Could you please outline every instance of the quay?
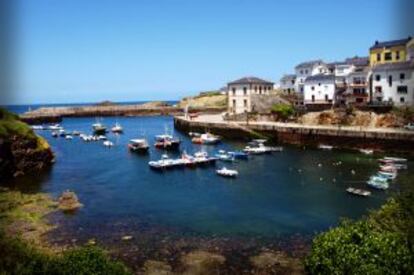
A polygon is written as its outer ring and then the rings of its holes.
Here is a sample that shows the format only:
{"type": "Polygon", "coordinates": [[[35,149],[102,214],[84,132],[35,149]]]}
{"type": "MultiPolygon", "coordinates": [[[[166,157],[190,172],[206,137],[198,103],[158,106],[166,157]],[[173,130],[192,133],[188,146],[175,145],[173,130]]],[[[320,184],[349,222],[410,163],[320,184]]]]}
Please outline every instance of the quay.
{"type": "MultiPolygon", "coordinates": [[[[59,107],[45,107],[30,111],[19,116],[21,120],[29,124],[36,124],[60,122],[65,117],[95,117],[118,116],[138,116],[161,115],[179,115],[184,113],[183,108],[169,105],[163,106],[153,106],[145,104],[136,104],[122,105],[114,104],[116,105],[102,106],[97,105],[91,106],[81,106],[59,107]]],[[[223,111],[221,108],[192,108],[190,112],[215,113],[223,111]]]]}
{"type": "Polygon", "coordinates": [[[223,120],[222,116],[217,114],[206,114],[198,117],[189,119],[183,116],[174,116],[174,126],[176,129],[186,133],[190,132],[197,132],[210,131],[225,138],[245,141],[256,138],[265,138],[272,142],[298,145],[305,146],[317,146],[321,144],[328,144],[335,147],[351,149],[367,149],[408,152],[412,152],[414,147],[414,131],[392,128],[374,128],[349,126],[306,125],[295,123],[267,122],[253,122],[227,121],[223,120]]]}

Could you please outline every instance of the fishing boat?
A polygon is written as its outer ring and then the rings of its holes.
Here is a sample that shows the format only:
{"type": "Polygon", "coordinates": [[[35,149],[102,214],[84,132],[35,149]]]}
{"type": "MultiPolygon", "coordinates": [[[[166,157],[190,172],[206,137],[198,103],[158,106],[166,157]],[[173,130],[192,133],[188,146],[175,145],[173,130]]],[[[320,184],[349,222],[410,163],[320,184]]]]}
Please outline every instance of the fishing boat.
{"type": "Polygon", "coordinates": [[[169,168],[174,166],[174,160],[169,158],[168,155],[164,154],[163,154],[160,160],[154,161],[149,161],[148,163],[150,167],[150,168],[155,169],[164,169],[169,168]]]}
{"type": "Polygon", "coordinates": [[[123,129],[121,125],[117,122],[115,124],[111,129],[112,132],[115,133],[123,133],[123,129]]]}
{"type": "Polygon", "coordinates": [[[377,176],[371,176],[369,180],[367,182],[368,185],[374,188],[378,189],[385,190],[389,188],[388,180],[385,178],[377,176]]]}
{"type": "Polygon", "coordinates": [[[226,169],[228,168],[224,167],[223,168],[216,170],[216,173],[221,176],[226,177],[234,177],[238,176],[238,171],[236,170],[226,169]]]}
{"type": "Polygon", "coordinates": [[[360,152],[367,155],[372,155],[374,151],[375,150],[369,149],[359,149],[360,152]]]}
{"type": "Polygon", "coordinates": [[[130,151],[141,153],[147,153],[149,148],[149,145],[146,139],[131,139],[129,142],[128,147],[130,151]]]}
{"type": "Polygon", "coordinates": [[[179,139],[175,138],[171,135],[165,134],[161,134],[163,135],[158,135],[155,137],[156,141],[154,145],[155,147],[159,149],[170,150],[178,150],[181,142],[179,139]]]}
{"type": "Polygon", "coordinates": [[[332,150],[334,147],[333,146],[324,144],[320,144],[319,146],[318,144],[318,148],[324,150],[332,150]]]}
{"type": "Polygon", "coordinates": [[[347,192],[350,194],[356,195],[358,196],[367,197],[371,195],[371,192],[366,190],[350,187],[346,189],[346,193],[347,192]]]}
{"type": "Polygon", "coordinates": [[[223,150],[219,150],[217,154],[215,155],[219,160],[224,161],[232,162],[236,160],[235,159],[234,155],[232,155],[228,153],[227,153],[223,150]]]}
{"type": "Polygon", "coordinates": [[[104,146],[106,147],[110,147],[114,146],[114,143],[108,140],[105,140],[103,143],[104,146]]]}
{"type": "Polygon", "coordinates": [[[242,151],[236,151],[232,152],[228,152],[228,154],[232,156],[236,159],[238,159],[247,160],[248,158],[248,154],[242,151]]]}
{"type": "Polygon", "coordinates": [[[100,122],[97,120],[96,119],[96,123],[92,124],[92,128],[95,135],[102,135],[106,133],[106,126],[105,126],[100,122]]]}
{"type": "Polygon", "coordinates": [[[198,136],[199,135],[195,135],[192,139],[192,142],[196,144],[213,145],[218,143],[222,140],[221,139],[219,136],[211,134],[212,133],[207,132],[198,136]]]}
{"type": "Polygon", "coordinates": [[[244,152],[248,154],[262,154],[274,152],[278,152],[283,151],[283,147],[274,147],[266,146],[263,144],[267,141],[263,139],[256,139],[249,143],[249,145],[244,148],[243,151],[244,152]]]}

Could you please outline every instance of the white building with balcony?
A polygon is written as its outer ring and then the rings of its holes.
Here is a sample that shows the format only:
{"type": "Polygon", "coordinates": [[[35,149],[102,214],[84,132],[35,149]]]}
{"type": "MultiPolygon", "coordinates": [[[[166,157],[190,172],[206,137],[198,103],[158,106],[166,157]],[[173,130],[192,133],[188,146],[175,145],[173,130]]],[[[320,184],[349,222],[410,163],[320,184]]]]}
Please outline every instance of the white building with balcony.
{"type": "Polygon", "coordinates": [[[296,66],[295,68],[296,80],[295,85],[295,89],[299,94],[303,94],[304,93],[304,89],[305,81],[307,77],[321,74],[327,74],[329,73],[329,69],[327,65],[321,60],[313,60],[315,61],[310,61],[301,63],[296,66]]]}
{"type": "Polygon", "coordinates": [[[255,77],[245,77],[231,82],[227,83],[228,103],[228,113],[233,114],[237,114],[254,111],[254,106],[252,106],[252,95],[269,95],[274,86],[273,82],[268,81],[255,77]]]}
{"type": "Polygon", "coordinates": [[[295,92],[296,90],[295,91],[296,85],[295,87],[296,79],[296,75],[292,74],[287,74],[289,75],[284,75],[280,80],[279,84],[279,88],[285,93],[287,94],[291,94],[295,92]]]}
{"type": "Polygon", "coordinates": [[[377,65],[372,68],[372,91],[371,100],[374,102],[386,102],[391,103],[396,106],[414,106],[414,60],[395,63],[381,64],[377,65]]]}
{"type": "Polygon", "coordinates": [[[328,74],[319,74],[307,77],[304,83],[304,105],[318,104],[323,105],[327,104],[331,105],[334,103],[335,91],[335,75],[331,74],[327,75],[328,74]]]}

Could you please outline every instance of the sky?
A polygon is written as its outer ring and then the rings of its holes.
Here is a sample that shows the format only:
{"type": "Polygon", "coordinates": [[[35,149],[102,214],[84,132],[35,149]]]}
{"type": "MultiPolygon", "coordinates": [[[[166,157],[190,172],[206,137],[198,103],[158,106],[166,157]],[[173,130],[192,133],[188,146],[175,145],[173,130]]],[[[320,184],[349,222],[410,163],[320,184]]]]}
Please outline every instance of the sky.
{"type": "Polygon", "coordinates": [[[19,104],[93,102],[105,100],[119,101],[174,100],[203,91],[221,88],[228,82],[246,76],[255,76],[276,82],[284,73],[292,73],[295,65],[304,61],[321,58],[327,62],[341,60],[347,57],[368,55],[368,49],[376,41],[396,39],[410,35],[396,31],[397,25],[396,0],[356,0],[344,1],[316,0],[312,1],[298,0],[281,1],[265,0],[117,0],[19,0],[15,6],[14,35],[15,90],[8,99],[8,103],[19,104]]]}

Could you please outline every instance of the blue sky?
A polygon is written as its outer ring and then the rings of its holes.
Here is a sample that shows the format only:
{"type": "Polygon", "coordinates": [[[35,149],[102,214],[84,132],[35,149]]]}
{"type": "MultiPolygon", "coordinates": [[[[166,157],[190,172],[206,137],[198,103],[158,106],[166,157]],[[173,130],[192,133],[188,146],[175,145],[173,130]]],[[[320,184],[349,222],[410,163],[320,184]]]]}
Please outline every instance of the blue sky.
{"type": "Polygon", "coordinates": [[[123,101],[150,100],[172,100],[201,91],[220,88],[230,81],[250,74],[276,82],[285,73],[291,73],[297,63],[311,59],[321,58],[327,61],[339,60],[356,55],[367,55],[369,46],[376,40],[398,39],[395,1],[389,0],[353,1],[326,1],[218,0],[143,0],[139,1],[75,0],[20,0],[16,6],[16,70],[17,89],[10,103],[42,103],[91,102],[104,100],[123,101]]]}

